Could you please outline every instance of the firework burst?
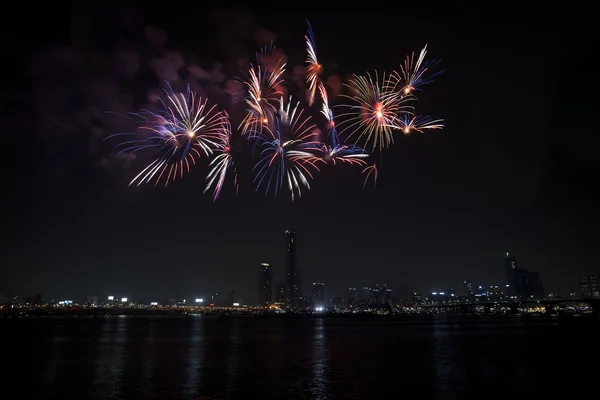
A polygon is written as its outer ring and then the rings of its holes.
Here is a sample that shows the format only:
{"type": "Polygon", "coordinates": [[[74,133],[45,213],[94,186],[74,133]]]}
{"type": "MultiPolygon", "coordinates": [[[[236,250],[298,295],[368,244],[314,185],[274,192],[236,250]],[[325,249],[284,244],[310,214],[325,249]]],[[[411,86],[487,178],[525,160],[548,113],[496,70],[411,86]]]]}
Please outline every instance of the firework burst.
{"type": "Polygon", "coordinates": [[[394,125],[393,128],[401,130],[404,134],[408,135],[412,132],[416,132],[423,133],[423,130],[430,129],[443,129],[444,125],[442,119],[434,120],[428,116],[414,116],[410,114],[406,113],[400,115],[397,120],[397,125],[394,125]]]}
{"type": "Polygon", "coordinates": [[[271,45],[270,49],[266,47],[257,54],[257,65],[251,65],[242,83],[245,89],[246,95],[244,99],[247,106],[247,112],[245,117],[241,123],[239,128],[243,134],[262,132],[263,127],[267,126],[272,121],[277,101],[282,94],[278,89],[282,82],[282,75],[285,70],[285,64],[280,60],[272,66],[267,65],[266,58],[272,55],[275,48],[271,45]]]}
{"type": "Polygon", "coordinates": [[[229,123],[227,114],[216,110],[215,106],[208,107],[207,100],[197,96],[188,85],[186,93],[174,93],[171,88],[165,90],[166,100],[161,100],[162,109],[158,112],[144,111],[133,116],[139,126],[135,134],[120,134],[109,136],[131,135],[132,139],[118,144],[119,153],[135,153],[145,150],[154,151],[155,157],[140,173],[133,178],[129,185],[139,185],[152,182],[156,185],[164,179],[165,185],[187,173],[199,158],[206,157],[212,154],[214,149],[218,147],[224,130],[228,130],[229,123]]]}
{"type": "Polygon", "coordinates": [[[392,72],[389,82],[391,86],[390,90],[399,91],[403,96],[407,96],[411,94],[422,86],[432,82],[434,77],[443,71],[435,72],[431,70],[440,62],[436,60],[425,61],[427,50],[427,44],[421,51],[418,58],[415,59],[415,54],[414,52],[405,59],[404,64],[400,66],[400,72],[396,71],[392,72]]]}
{"type": "Polygon", "coordinates": [[[308,103],[311,107],[314,102],[319,82],[319,76],[323,70],[322,66],[318,61],[316,53],[316,48],[313,31],[311,25],[307,19],[308,30],[305,36],[307,56],[306,63],[307,63],[306,70],[307,75],[306,78],[309,89],[309,94],[308,103]]]}
{"type": "Polygon", "coordinates": [[[291,99],[285,107],[281,98],[279,111],[274,118],[273,128],[266,127],[258,137],[260,142],[260,151],[259,159],[254,168],[256,172],[255,182],[257,192],[261,186],[265,186],[265,195],[274,190],[274,196],[286,185],[290,193],[292,200],[301,196],[301,187],[304,186],[310,190],[309,180],[313,178],[313,173],[319,171],[317,163],[322,160],[312,152],[318,142],[313,139],[315,126],[309,116],[303,117],[303,110],[298,111],[298,104],[290,110],[291,99]]]}
{"type": "Polygon", "coordinates": [[[370,74],[363,76],[355,75],[346,86],[350,89],[352,95],[342,95],[355,103],[351,105],[344,105],[351,110],[338,116],[346,118],[339,123],[344,125],[341,134],[349,130],[348,139],[358,133],[357,141],[364,137],[366,145],[371,141],[373,151],[378,147],[380,151],[389,146],[393,141],[393,126],[397,125],[397,115],[404,110],[404,102],[408,99],[402,97],[388,85],[384,75],[380,82],[376,72],[374,81],[370,74]]]}
{"type": "Polygon", "coordinates": [[[220,194],[226,177],[230,170],[233,174],[233,184],[237,195],[239,187],[237,176],[237,172],[234,165],[234,160],[231,147],[231,125],[228,120],[221,132],[220,139],[217,144],[215,151],[215,153],[220,153],[209,163],[209,171],[207,175],[204,193],[208,192],[212,187],[213,191],[213,201],[216,201],[220,194]]]}

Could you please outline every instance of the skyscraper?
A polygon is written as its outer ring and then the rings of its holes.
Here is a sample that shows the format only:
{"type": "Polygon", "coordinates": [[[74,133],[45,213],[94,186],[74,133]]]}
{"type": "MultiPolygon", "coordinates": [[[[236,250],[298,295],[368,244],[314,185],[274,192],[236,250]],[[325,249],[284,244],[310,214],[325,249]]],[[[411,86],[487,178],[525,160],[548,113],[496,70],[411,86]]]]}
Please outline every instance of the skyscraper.
{"type": "Polygon", "coordinates": [[[358,305],[359,301],[359,299],[358,292],[356,287],[351,287],[353,288],[348,288],[346,292],[346,306],[351,307],[358,305]]]}
{"type": "Polygon", "coordinates": [[[507,295],[512,298],[516,296],[517,284],[518,280],[517,278],[518,268],[516,262],[516,258],[508,252],[506,252],[504,262],[505,266],[505,270],[507,277],[507,295]]]}
{"type": "Polygon", "coordinates": [[[313,283],[313,305],[324,305],[325,301],[325,291],[324,285],[325,284],[316,282],[317,283],[313,283]]]}
{"type": "Polygon", "coordinates": [[[287,294],[286,287],[284,283],[279,283],[276,288],[275,299],[277,303],[284,303],[286,302],[287,294]]]}
{"type": "Polygon", "coordinates": [[[539,272],[531,271],[518,267],[514,256],[507,252],[505,255],[505,271],[507,275],[507,293],[509,297],[519,299],[528,299],[530,298],[541,299],[545,297],[544,289],[539,272]]]}
{"type": "Polygon", "coordinates": [[[474,297],[474,294],[472,284],[470,281],[466,281],[466,280],[463,282],[464,286],[464,292],[465,300],[468,301],[472,301],[474,297]]]}
{"type": "Polygon", "coordinates": [[[286,277],[286,286],[287,292],[286,294],[288,306],[292,308],[296,307],[298,303],[298,298],[302,296],[301,279],[300,281],[299,271],[296,264],[296,232],[292,229],[288,229],[286,232],[286,262],[287,266],[286,277]]]}
{"type": "Polygon", "coordinates": [[[268,306],[272,301],[272,269],[268,263],[262,263],[259,270],[258,279],[258,302],[260,306],[268,306]]]}

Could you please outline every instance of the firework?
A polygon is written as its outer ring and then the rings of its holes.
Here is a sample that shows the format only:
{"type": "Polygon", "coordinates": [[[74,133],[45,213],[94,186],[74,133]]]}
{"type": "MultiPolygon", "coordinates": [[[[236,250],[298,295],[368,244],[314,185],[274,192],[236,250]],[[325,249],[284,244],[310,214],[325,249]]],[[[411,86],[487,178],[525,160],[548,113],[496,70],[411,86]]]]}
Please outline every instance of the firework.
{"type": "Polygon", "coordinates": [[[376,164],[372,164],[363,169],[362,173],[365,174],[365,178],[363,186],[363,190],[365,188],[370,178],[374,179],[373,180],[373,184],[375,185],[377,181],[378,175],[378,170],[376,164]]]}
{"type": "Polygon", "coordinates": [[[433,72],[432,70],[439,61],[435,60],[425,61],[425,57],[427,53],[427,44],[421,51],[416,61],[414,52],[405,59],[404,64],[400,66],[400,72],[394,71],[390,76],[390,80],[391,90],[398,91],[404,96],[412,94],[415,90],[419,90],[421,86],[432,82],[434,77],[443,71],[433,72]]]}
{"type": "Polygon", "coordinates": [[[298,111],[298,104],[290,110],[291,98],[289,104],[284,108],[282,98],[279,111],[274,119],[273,130],[267,126],[262,135],[258,136],[260,143],[259,159],[253,170],[257,171],[255,179],[257,192],[261,186],[265,185],[265,195],[274,190],[275,197],[286,183],[293,201],[296,196],[301,196],[301,187],[304,186],[310,190],[309,180],[313,178],[313,172],[320,170],[316,164],[321,160],[312,152],[317,141],[312,140],[315,127],[309,116],[303,118],[303,110],[298,111]]]}
{"type": "Polygon", "coordinates": [[[393,128],[401,130],[404,134],[409,134],[414,131],[422,133],[426,129],[441,129],[444,127],[442,119],[434,120],[428,116],[414,116],[410,114],[406,113],[398,117],[397,121],[397,125],[393,126],[393,128]]]}
{"type": "Polygon", "coordinates": [[[350,90],[352,95],[342,95],[351,100],[354,104],[344,107],[349,107],[350,111],[338,116],[346,117],[339,125],[346,124],[340,133],[349,132],[348,139],[358,133],[357,141],[364,137],[366,145],[371,141],[373,151],[378,147],[382,150],[393,142],[393,126],[397,125],[397,115],[404,110],[404,103],[407,99],[400,96],[396,91],[390,90],[384,75],[380,82],[376,72],[374,81],[369,74],[362,76],[354,75],[349,84],[345,84],[350,90]]]}
{"type": "Polygon", "coordinates": [[[228,120],[221,131],[220,140],[217,144],[215,151],[219,153],[209,164],[209,171],[206,180],[207,182],[204,190],[204,194],[213,187],[213,201],[216,201],[219,196],[228,171],[233,171],[233,184],[236,190],[236,194],[238,193],[239,185],[238,186],[237,173],[234,164],[234,159],[231,150],[231,125],[228,120]]]}
{"type": "Polygon", "coordinates": [[[369,156],[364,149],[354,145],[344,145],[340,143],[335,125],[332,109],[329,106],[327,90],[323,84],[319,82],[319,90],[322,101],[321,114],[324,115],[327,120],[327,135],[331,142],[331,145],[324,144],[320,144],[319,149],[325,162],[331,162],[335,165],[337,161],[355,165],[363,165],[367,162],[363,160],[369,156]]]}
{"type": "Polygon", "coordinates": [[[311,107],[315,99],[318,83],[319,85],[319,76],[322,72],[322,66],[319,64],[316,53],[316,49],[313,30],[309,22],[306,20],[308,27],[307,35],[305,35],[307,57],[306,61],[307,65],[306,70],[307,74],[306,78],[309,89],[309,96],[308,103],[311,107]]]}
{"type": "Polygon", "coordinates": [[[260,53],[257,53],[257,64],[250,66],[248,73],[242,83],[246,91],[245,102],[248,108],[246,115],[241,123],[239,128],[244,135],[250,132],[261,132],[263,127],[269,124],[273,117],[277,101],[282,94],[277,88],[282,82],[282,75],[285,70],[285,63],[279,61],[273,66],[268,66],[265,60],[274,51],[274,46],[262,49],[260,53]]]}
{"type": "Polygon", "coordinates": [[[133,135],[132,139],[118,144],[119,153],[134,153],[144,150],[154,150],[155,158],[137,175],[133,178],[129,185],[137,184],[137,186],[154,181],[156,186],[164,177],[165,186],[171,181],[181,177],[190,170],[200,157],[212,155],[229,123],[227,114],[216,110],[216,106],[208,107],[207,100],[197,96],[188,85],[186,93],[174,93],[170,87],[166,91],[166,101],[161,99],[162,109],[157,112],[145,111],[134,115],[139,126],[136,133],[126,135],[133,135]]]}

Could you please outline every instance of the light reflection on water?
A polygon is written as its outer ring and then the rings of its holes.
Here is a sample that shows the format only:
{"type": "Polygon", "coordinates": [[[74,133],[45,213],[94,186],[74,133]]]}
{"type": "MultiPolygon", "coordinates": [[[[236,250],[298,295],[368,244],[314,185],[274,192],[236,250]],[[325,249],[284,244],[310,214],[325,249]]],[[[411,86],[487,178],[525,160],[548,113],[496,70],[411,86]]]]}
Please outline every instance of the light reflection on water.
{"type": "Polygon", "coordinates": [[[150,320],[146,329],[146,337],[144,345],[143,360],[141,370],[142,394],[150,395],[149,391],[152,386],[152,384],[154,377],[154,372],[157,366],[157,357],[153,350],[157,336],[159,327],[156,319],[150,320]]]}
{"type": "Polygon", "coordinates": [[[199,396],[201,377],[203,372],[204,344],[203,324],[202,317],[196,316],[192,318],[189,330],[187,365],[187,378],[185,386],[185,393],[192,398],[196,398],[199,396]]]}
{"type": "Polygon", "coordinates": [[[100,329],[100,334],[98,340],[98,356],[95,362],[94,380],[90,389],[90,393],[93,398],[102,399],[122,399],[121,394],[122,376],[124,372],[123,365],[123,360],[127,345],[128,317],[124,315],[113,317],[104,317],[105,322],[100,329]]]}
{"type": "Polygon", "coordinates": [[[22,388],[20,398],[57,399],[199,399],[256,398],[265,399],[386,398],[391,394],[421,393],[420,398],[463,399],[486,393],[502,398],[514,398],[514,393],[527,393],[532,398],[540,398],[567,390],[575,399],[578,389],[585,396],[586,385],[579,387],[572,382],[593,381],[595,370],[571,366],[588,365],[590,359],[600,358],[600,348],[596,345],[600,323],[596,321],[583,323],[493,318],[485,319],[452,317],[410,318],[223,318],[130,317],[0,320],[2,340],[23,353],[5,352],[2,361],[11,367],[3,377],[7,382],[22,380],[23,371],[36,371],[27,375],[29,383],[22,388]],[[548,384],[548,366],[552,367],[552,375],[562,377],[548,384]]]}
{"type": "Polygon", "coordinates": [[[327,378],[326,374],[327,362],[327,353],[325,331],[324,322],[322,318],[318,318],[315,322],[312,347],[313,365],[312,371],[313,375],[312,384],[312,395],[314,399],[323,399],[327,398],[327,378]]]}
{"type": "Polygon", "coordinates": [[[231,332],[229,336],[229,354],[227,358],[227,390],[234,392],[237,390],[239,366],[240,362],[239,350],[241,337],[239,329],[240,319],[234,318],[231,321],[231,332]]]}

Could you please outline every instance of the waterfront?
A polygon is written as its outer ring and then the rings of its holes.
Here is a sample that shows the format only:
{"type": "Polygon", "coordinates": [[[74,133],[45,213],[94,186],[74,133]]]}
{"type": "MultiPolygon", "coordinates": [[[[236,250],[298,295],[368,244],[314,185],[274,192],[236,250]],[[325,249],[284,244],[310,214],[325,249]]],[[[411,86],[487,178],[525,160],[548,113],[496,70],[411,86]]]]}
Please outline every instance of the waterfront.
{"type": "Polygon", "coordinates": [[[6,382],[27,382],[19,387],[21,398],[127,399],[270,398],[352,398],[397,397],[414,393],[419,398],[536,398],[564,393],[573,396],[588,391],[594,375],[593,366],[600,356],[600,350],[596,344],[600,326],[597,316],[563,319],[540,316],[422,316],[341,318],[237,318],[146,316],[107,316],[92,318],[18,318],[0,319],[5,365],[10,366],[4,376],[6,382]]]}

